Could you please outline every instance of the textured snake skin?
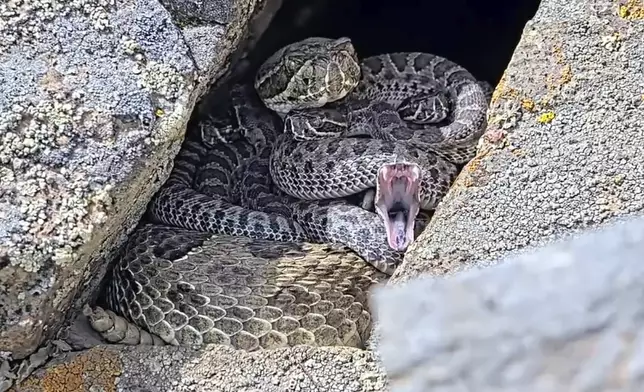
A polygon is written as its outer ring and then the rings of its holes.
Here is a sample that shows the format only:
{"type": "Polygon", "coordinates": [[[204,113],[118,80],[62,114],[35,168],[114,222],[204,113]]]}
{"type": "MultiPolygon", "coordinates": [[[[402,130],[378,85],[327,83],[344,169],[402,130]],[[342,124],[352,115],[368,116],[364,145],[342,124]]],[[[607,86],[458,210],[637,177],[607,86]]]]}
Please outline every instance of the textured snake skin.
{"type": "Polygon", "coordinates": [[[169,179],[151,201],[146,218],[129,239],[125,252],[112,272],[107,285],[107,307],[114,312],[104,312],[99,308],[90,317],[93,326],[112,342],[142,343],[143,335],[132,332],[140,327],[159,336],[167,344],[221,343],[248,350],[297,344],[362,346],[369,333],[369,316],[365,293],[370,285],[390,274],[402,258],[402,252],[392,249],[380,216],[348,203],[345,197],[376,188],[374,207],[381,206],[383,179],[397,170],[418,183],[417,191],[404,190],[425,209],[434,209],[455,177],[457,164],[470,155],[484,125],[486,105],[483,90],[469,73],[439,57],[419,54],[396,54],[365,59],[360,66],[349,39],[334,40],[314,38],[284,48],[268,60],[256,75],[255,88],[260,100],[287,120],[284,134],[279,119],[258,108],[247,87],[232,89],[230,102],[191,126],[169,179]],[[339,245],[310,244],[306,242],[331,242],[339,245]],[[445,126],[427,125],[449,120],[445,126]],[[373,138],[345,138],[364,134],[373,138]],[[126,324],[121,316],[137,324],[126,324]]]}
{"type": "Polygon", "coordinates": [[[285,133],[279,137],[271,156],[270,171],[272,179],[280,190],[296,198],[311,200],[343,197],[375,187],[375,208],[384,221],[388,243],[394,249],[405,251],[414,238],[414,220],[420,209],[434,209],[447,191],[457,172],[455,164],[465,163],[474,156],[478,139],[484,131],[489,97],[480,83],[465,69],[439,56],[423,53],[396,53],[370,57],[359,63],[354,48],[348,38],[333,39],[314,37],[287,46],[278,51],[262,65],[256,75],[255,86],[261,99],[267,106],[285,117],[285,133]],[[355,138],[360,135],[370,138],[355,138]]]}
{"type": "Polygon", "coordinates": [[[263,108],[249,86],[235,86],[231,92],[231,103],[237,119],[236,127],[245,137],[228,143],[213,143],[209,148],[203,140],[217,140],[211,134],[218,131],[225,119],[211,115],[212,128],[201,126],[201,140],[187,139],[176,159],[175,167],[169,179],[150,203],[149,216],[152,221],[204,232],[246,236],[251,238],[281,241],[311,241],[319,243],[335,243],[345,245],[383,272],[391,273],[402,259],[402,253],[394,251],[387,245],[385,229],[377,215],[341,200],[308,201],[296,200],[271,188],[272,182],[267,163],[278,130],[272,125],[270,112],[263,108]],[[255,141],[253,146],[248,139],[255,141]]]}
{"type": "MultiPolygon", "coordinates": [[[[147,218],[154,223],[141,224],[130,237],[124,252],[108,279],[106,298],[107,312],[100,308],[85,310],[92,326],[109,341],[114,343],[199,345],[205,343],[224,344],[247,350],[275,348],[294,344],[362,346],[369,335],[370,318],[367,306],[367,290],[373,283],[383,280],[393,269],[403,256],[387,246],[383,226],[378,216],[343,200],[301,201],[272,190],[268,167],[272,127],[260,129],[259,156],[253,145],[243,138],[226,143],[214,143],[212,132],[234,124],[246,135],[257,131],[257,124],[269,124],[266,117],[260,122],[254,121],[263,108],[256,108],[240,117],[241,123],[228,123],[215,112],[189,133],[176,159],[172,174],[150,203],[147,218]],[[344,244],[357,251],[362,257],[341,246],[306,243],[305,239],[344,244]],[[146,338],[146,330],[162,339],[146,338]],[[347,227],[355,227],[351,233],[347,233],[347,227]]],[[[252,104],[252,91],[240,86],[231,92],[233,112],[241,113],[252,104]]],[[[232,141],[234,132],[227,135],[232,141]]]]}
{"type": "MultiPolygon", "coordinates": [[[[488,88],[462,67],[440,56],[417,52],[385,54],[366,58],[359,62],[354,48],[348,38],[333,39],[314,37],[290,45],[278,51],[265,62],[256,74],[255,86],[264,103],[273,110],[289,115],[291,124],[287,126],[298,140],[313,139],[368,134],[374,138],[401,141],[441,155],[455,164],[465,163],[475,156],[477,142],[485,130],[489,93],[488,88]]],[[[276,159],[289,161],[289,157],[277,154],[276,159]]],[[[374,142],[366,138],[363,143],[368,144],[374,142]]],[[[305,165],[306,161],[293,164],[305,165]]]]}
{"type": "MultiPolygon", "coordinates": [[[[125,253],[114,270],[108,290],[109,308],[131,320],[138,326],[160,337],[165,343],[178,345],[223,344],[246,350],[277,348],[297,344],[320,345],[345,345],[361,347],[368,337],[371,318],[367,306],[367,291],[371,285],[386,277],[348,250],[327,245],[257,240],[246,237],[218,235],[146,223],[138,228],[129,239],[125,253]]],[[[128,329],[136,329],[133,325],[105,328],[97,327],[111,316],[99,311],[89,317],[92,323],[104,336],[112,333],[114,343],[125,343],[128,329]]],[[[141,344],[136,340],[129,343],[141,344]]]]}

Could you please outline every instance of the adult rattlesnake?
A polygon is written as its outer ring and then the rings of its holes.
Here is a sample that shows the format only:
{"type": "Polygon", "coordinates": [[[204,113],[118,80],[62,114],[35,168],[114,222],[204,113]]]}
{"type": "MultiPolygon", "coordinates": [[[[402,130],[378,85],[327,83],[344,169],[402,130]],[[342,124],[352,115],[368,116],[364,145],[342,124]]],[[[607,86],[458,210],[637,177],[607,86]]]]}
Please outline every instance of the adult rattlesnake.
{"type": "Polygon", "coordinates": [[[170,177],[150,203],[147,223],[141,223],[129,239],[124,253],[107,279],[107,312],[100,308],[87,312],[94,328],[110,341],[125,343],[161,342],[122,319],[117,313],[171,344],[221,343],[248,350],[297,344],[362,346],[369,334],[370,320],[366,293],[370,286],[392,272],[408,244],[409,230],[418,208],[434,209],[456,175],[456,164],[470,160],[486,123],[487,97],[476,79],[461,67],[438,56],[416,53],[399,53],[368,58],[359,63],[349,39],[312,38],[285,47],[265,62],[256,75],[255,90],[241,86],[231,89],[230,106],[220,105],[219,110],[189,129],[170,177]],[[376,187],[375,206],[381,216],[348,203],[343,197],[376,187]],[[281,114],[289,132],[282,133],[279,120],[253,102],[255,91],[267,107],[281,114]],[[336,243],[350,248],[310,243],[306,241],[336,243]],[[447,126],[427,125],[443,119],[447,126]],[[373,138],[346,137],[366,134],[373,138]]]}

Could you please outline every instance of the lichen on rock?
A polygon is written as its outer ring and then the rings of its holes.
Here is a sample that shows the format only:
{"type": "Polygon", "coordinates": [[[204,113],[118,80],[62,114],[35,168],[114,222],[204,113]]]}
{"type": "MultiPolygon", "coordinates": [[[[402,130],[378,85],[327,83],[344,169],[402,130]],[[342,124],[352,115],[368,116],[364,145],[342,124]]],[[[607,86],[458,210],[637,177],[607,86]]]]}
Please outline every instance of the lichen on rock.
{"type": "Polygon", "coordinates": [[[32,0],[11,0],[0,4],[0,267],[0,351],[12,352],[14,359],[23,358],[56,331],[81,286],[92,280],[100,281],[100,256],[117,249],[123,233],[137,222],[148,200],[168,174],[195,103],[213,80],[225,71],[227,57],[243,36],[243,30],[256,5],[254,0],[228,6],[245,11],[231,13],[230,25],[237,31],[226,32],[227,25],[206,26],[222,31],[205,46],[196,46],[184,38],[184,32],[173,23],[171,14],[155,0],[32,0]]]}

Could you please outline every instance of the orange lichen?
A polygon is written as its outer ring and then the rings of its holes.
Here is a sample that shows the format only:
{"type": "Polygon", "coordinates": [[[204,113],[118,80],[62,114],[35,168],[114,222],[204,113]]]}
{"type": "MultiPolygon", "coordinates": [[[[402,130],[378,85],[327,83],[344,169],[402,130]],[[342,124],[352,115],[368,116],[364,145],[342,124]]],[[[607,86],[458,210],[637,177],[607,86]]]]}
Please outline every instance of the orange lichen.
{"type": "Polygon", "coordinates": [[[504,73],[498,83],[492,94],[491,101],[491,105],[497,101],[500,97],[502,95],[502,91],[505,89],[506,74],[504,73]]]}
{"type": "Polygon", "coordinates": [[[517,89],[511,87],[507,87],[506,82],[506,74],[504,73],[493,92],[490,105],[493,106],[497,103],[500,98],[517,98],[521,95],[517,89]]]}
{"type": "Polygon", "coordinates": [[[565,64],[565,59],[562,46],[559,44],[555,44],[553,47],[553,54],[554,52],[556,62],[561,65],[565,64]]]}
{"type": "Polygon", "coordinates": [[[621,18],[629,20],[639,20],[644,19],[644,3],[640,0],[629,0],[622,4],[618,8],[618,14],[621,18]]]}
{"type": "Polygon", "coordinates": [[[513,155],[514,155],[519,158],[522,158],[526,156],[526,152],[523,149],[519,148],[515,148],[510,151],[513,155]]]}
{"type": "Polygon", "coordinates": [[[554,44],[552,50],[555,59],[555,63],[561,67],[560,70],[546,75],[546,85],[548,92],[548,96],[553,99],[557,94],[561,87],[571,81],[573,77],[572,67],[567,62],[564,53],[562,45],[558,44],[554,44]]]}
{"type": "Polygon", "coordinates": [[[76,356],[68,362],[48,367],[40,374],[31,376],[23,382],[11,389],[11,391],[32,392],[82,392],[96,389],[107,392],[116,392],[115,380],[122,372],[122,364],[117,353],[108,349],[99,347],[91,349],[76,356]]]}
{"type": "Polygon", "coordinates": [[[469,177],[464,178],[462,182],[462,185],[467,188],[471,187],[475,184],[474,183],[471,177],[467,176],[469,177]]]}
{"type": "Polygon", "coordinates": [[[528,98],[523,98],[521,101],[521,105],[523,109],[530,112],[534,111],[535,107],[535,103],[532,99],[528,98]]]}
{"type": "Polygon", "coordinates": [[[464,171],[471,173],[475,172],[480,166],[481,162],[480,156],[479,158],[478,156],[473,159],[464,167],[464,171]]]}
{"type": "Polygon", "coordinates": [[[464,187],[468,188],[476,185],[480,179],[484,176],[486,172],[482,165],[483,159],[490,155],[494,149],[493,147],[488,147],[480,150],[476,156],[466,164],[455,182],[454,186],[462,185],[464,187]]]}
{"type": "Polygon", "coordinates": [[[559,82],[563,85],[569,83],[572,79],[572,73],[571,66],[567,64],[566,64],[563,69],[561,73],[559,82]]]}

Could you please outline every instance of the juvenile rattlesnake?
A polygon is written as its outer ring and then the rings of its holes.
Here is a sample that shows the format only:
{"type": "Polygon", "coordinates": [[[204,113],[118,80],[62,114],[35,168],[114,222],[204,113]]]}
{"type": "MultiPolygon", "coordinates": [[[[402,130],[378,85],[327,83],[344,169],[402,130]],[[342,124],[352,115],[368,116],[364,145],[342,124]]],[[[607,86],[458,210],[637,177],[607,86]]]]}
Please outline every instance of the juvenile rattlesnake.
{"type": "MultiPolygon", "coordinates": [[[[409,227],[418,208],[433,209],[456,176],[456,164],[470,160],[485,125],[487,98],[479,83],[464,69],[438,56],[414,53],[382,55],[358,61],[349,39],[336,40],[313,38],[288,46],[271,57],[257,72],[255,88],[263,103],[286,118],[287,132],[281,134],[279,121],[252,103],[254,92],[243,86],[232,90],[230,104],[189,130],[170,177],[153,199],[148,210],[149,223],[142,223],[133,233],[107,284],[107,305],[112,309],[171,344],[225,343],[243,349],[270,348],[299,343],[361,346],[370,329],[366,293],[371,285],[393,271],[409,241],[409,227]],[[382,217],[347,203],[345,196],[376,187],[375,207],[382,217]],[[305,241],[338,243],[349,247],[378,270],[362,262],[350,251],[336,246],[309,244],[305,241]],[[443,120],[449,124],[442,127],[426,124],[443,120]],[[375,138],[347,138],[343,137],[367,134],[375,138]]],[[[135,343],[142,341],[138,330],[113,314],[98,310],[90,314],[93,325],[112,341],[135,343]]]]}

